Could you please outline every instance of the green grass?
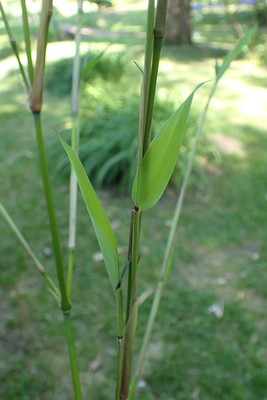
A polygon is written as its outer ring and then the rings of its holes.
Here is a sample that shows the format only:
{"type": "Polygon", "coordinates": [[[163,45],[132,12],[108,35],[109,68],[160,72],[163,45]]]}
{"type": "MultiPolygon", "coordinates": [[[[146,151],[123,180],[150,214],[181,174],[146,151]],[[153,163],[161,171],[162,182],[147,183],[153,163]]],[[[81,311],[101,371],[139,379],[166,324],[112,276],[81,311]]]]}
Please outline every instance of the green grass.
{"type": "MultiPolygon", "coordinates": [[[[198,165],[190,185],[177,235],[170,278],[165,291],[150,348],[144,376],[145,387],[138,390],[138,400],[187,400],[191,398],[209,400],[239,400],[264,399],[267,391],[266,336],[267,259],[266,242],[266,118],[266,69],[250,54],[234,63],[221,82],[211,107],[202,148],[206,144],[217,151],[217,158],[198,155],[198,165]],[[218,318],[208,310],[211,305],[224,306],[223,317],[218,318]],[[236,140],[232,147],[227,146],[232,138],[236,140]]],[[[0,219],[1,244],[0,249],[0,347],[0,398],[4,400],[53,399],[72,399],[65,343],[60,337],[64,334],[60,314],[42,281],[5,223],[0,219]]],[[[51,274],[55,275],[52,258],[49,254],[50,244],[44,201],[42,196],[31,116],[25,106],[26,100],[8,50],[4,50],[6,55],[1,59],[0,116],[1,127],[0,166],[1,200],[51,274]]],[[[79,234],[73,296],[74,307],[73,314],[75,325],[83,391],[86,399],[105,400],[113,397],[116,353],[116,321],[113,312],[113,298],[103,263],[95,260],[98,249],[86,211],[79,196],[78,230],[79,234]]],[[[213,77],[214,55],[222,48],[229,48],[235,39],[226,25],[215,25],[215,35],[209,26],[197,26],[203,46],[190,48],[165,47],[160,72],[158,99],[172,101],[176,107],[196,84],[213,77]],[[207,37],[215,40],[207,44],[207,37]]],[[[170,188],[157,207],[144,215],[140,293],[155,285],[178,190],[170,188]]],[[[126,260],[128,227],[131,205],[129,199],[105,190],[100,195],[113,224],[121,251],[122,264],[126,260]]],[[[57,97],[47,92],[45,96],[44,119],[47,145],[59,130],[67,129],[69,122],[69,97],[57,97]]],[[[52,181],[64,247],[66,251],[68,199],[66,182],[54,174],[52,181]]],[[[127,79],[123,78],[120,85],[97,79],[94,86],[86,91],[82,107],[88,107],[97,100],[110,101],[110,97],[105,95],[105,89],[119,95],[127,90],[127,79]]],[[[141,65],[140,45],[143,39],[131,35],[111,38],[117,51],[129,43],[128,54],[141,65]]],[[[139,347],[151,301],[150,296],[140,308],[140,323],[135,347],[139,347]]],[[[133,10],[124,19],[127,31],[136,30],[140,10],[133,10]]],[[[140,73],[130,60],[126,66],[126,77],[130,76],[135,86],[139,85],[140,73]]],[[[197,114],[204,103],[208,87],[204,87],[196,96],[193,112],[197,114]]],[[[101,13],[101,17],[108,20],[107,29],[116,29],[120,15],[101,13]]],[[[102,51],[110,37],[98,36],[92,45],[93,50],[102,51]]],[[[55,43],[51,47],[58,53],[63,43],[55,43]]],[[[0,25],[0,41],[8,45],[0,25]]],[[[51,63],[55,60],[54,55],[48,51],[51,63]]]]}

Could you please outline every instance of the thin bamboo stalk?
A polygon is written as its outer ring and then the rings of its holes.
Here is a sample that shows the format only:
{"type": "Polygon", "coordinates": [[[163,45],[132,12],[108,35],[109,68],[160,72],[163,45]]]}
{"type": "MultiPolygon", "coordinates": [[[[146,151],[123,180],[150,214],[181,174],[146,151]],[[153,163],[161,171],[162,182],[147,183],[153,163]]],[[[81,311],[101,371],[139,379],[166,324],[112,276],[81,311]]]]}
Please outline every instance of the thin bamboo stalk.
{"type": "Polygon", "coordinates": [[[127,399],[128,395],[129,387],[131,376],[132,363],[134,340],[135,333],[137,320],[138,306],[137,297],[138,275],[139,252],[140,238],[140,233],[141,213],[136,207],[133,216],[132,246],[131,274],[132,281],[131,282],[131,296],[130,311],[128,320],[126,326],[124,339],[123,356],[123,369],[122,373],[121,386],[120,399],[123,400],[127,399]]]}
{"type": "MultiPolygon", "coordinates": [[[[167,6],[167,0],[159,0],[157,5],[156,18],[153,34],[152,29],[154,22],[154,2],[150,2],[148,10],[147,33],[148,38],[146,48],[145,67],[145,71],[141,96],[141,105],[139,123],[139,150],[137,160],[137,170],[138,170],[141,160],[147,150],[151,140],[151,126],[159,63],[164,32],[167,6]]],[[[128,276],[128,282],[126,326],[124,341],[123,356],[123,366],[120,399],[123,400],[128,398],[131,375],[132,361],[135,332],[137,320],[138,308],[137,296],[138,276],[139,251],[140,241],[140,233],[142,214],[137,207],[134,207],[130,230],[128,256],[131,262],[131,270],[128,276]]],[[[136,193],[138,193],[138,181],[136,193]]]]}
{"type": "Polygon", "coordinates": [[[67,339],[69,357],[70,365],[71,369],[72,381],[74,392],[75,400],[82,400],[82,395],[78,367],[78,363],[76,350],[73,325],[70,313],[64,313],[64,322],[67,339]]]}
{"type": "Polygon", "coordinates": [[[45,151],[44,147],[42,127],[41,117],[40,113],[33,113],[34,122],[37,144],[39,156],[43,185],[44,189],[44,193],[46,201],[51,233],[53,247],[56,264],[57,274],[61,296],[61,307],[63,312],[69,311],[71,306],[67,294],[64,273],[63,261],[62,260],[60,240],[59,235],[54,206],[48,169],[45,151]]]}
{"type": "Polygon", "coordinates": [[[149,89],[151,76],[151,72],[153,56],[153,47],[154,39],[153,30],[155,22],[155,0],[149,0],[148,6],[148,10],[146,32],[145,56],[144,59],[144,68],[142,85],[140,102],[139,119],[138,140],[139,144],[138,161],[142,158],[146,150],[143,148],[144,144],[145,126],[146,128],[147,113],[149,93],[149,89]]]}
{"type": "MultiPolygon", "coordinates": [[[[77,19],[76,26],[77,28],[75,38],[75,55],[73,64],[72,85],[72,94],[71,105],[72,123],[71,146],[74,152],[78,155],[80,126],[80,109],[79,105],[80,101],[80,54],[81,32],[83,8],[83,0],[77,0],[77,19]]],[[[69,198],[69,230],[68,249],[69,247],[68,264],[67,289],[69,298],[71,298],[74,264],[74,259],[76,246],[77,202],[77,194],[78,190],[77,185],[77,179],[73,167],[71,167],[69,198]]]]}
{"type": "Polygon", "coordinates": [[[151,139],[151,128],[156,88],[158,74],[158,70],[163,40],[165,31],[165,27],[167,8],[167,0],[158,0],[156,12],[156,16],[155,25],[153,33],[154,38],[153,41],[153,55],[149,86],[148,101],[146,113],[146,120],[144,133],[143,144],[143,155],[144,155],[150,143],[151,139]]]}
{"type": "Polygon", "coordinates": [[[120,398],[120,392],[122,379],[123,357],[123,333],[124,328],[123,313],[122,288],[120,287],[116,289],[116,297],[117,319],[117,372],[116,385],[115,400],[119,400],[120,398]]]}
{"type": "MultiPolygon", "coordinates": [[[[144,152],[144,143],[145,129],[147,117],[147,112],[151,71],[152,62],[153,56],[153,31],[155,20],[155,0],[149,0],[148,5],[146,33],[145,55],[144,62],[144,68],[141,92],[140,101],[139,117],[138,138],[137,161],[137,169],[140,162],[143,156],[144,152]]],[[[128,271],[127,303],[126,301],[126,324],[129,318],[131,303],[132,275],[132,270],[131,265],[128,271]]],[[[128,262],[131,263],[132,253],[132,240],[133,220],[134,210],[131,214],[131,218],[129,235],[128,254],[128,262]]]]}

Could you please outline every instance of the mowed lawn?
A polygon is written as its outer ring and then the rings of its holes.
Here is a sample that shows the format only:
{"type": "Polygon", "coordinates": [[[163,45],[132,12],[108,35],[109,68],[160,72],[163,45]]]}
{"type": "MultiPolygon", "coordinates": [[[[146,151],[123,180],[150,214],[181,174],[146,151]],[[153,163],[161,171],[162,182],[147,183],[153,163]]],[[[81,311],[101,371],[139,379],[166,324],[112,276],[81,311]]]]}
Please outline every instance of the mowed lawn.
{"type": "MultiPolygon", "coordinates": [[[[262,44],[258,38],[250,49],[244,49],[243,57],[233,62],[219,86],[211,105],[176,235],[169,280],[166,286],[144,370],[144,375],[136,396],[137,400],[190,400],[262,400],[267,398],[267,365],[266,358],[267,328],[266,306],[267,288],[267,202],[266,151],[267,71],[262,56],[262,44]]],[[[31,262],[4,221],[0,217],[0,400],[73,399],[64,333],[60,311],[31,262]]],[[[0,139],[0,199],[51,275],[55,274],[32,121],[25,95],[3,26],[0,20],[0,139]]],[[[106,400],[113,398],[116,370],[116,320],[114,299],[89,218],[79,195],[78,236],[73,294],[73,312],[84,400],[106,400]]],[[[114,104],[120,112],[128,104],[134,108],[131,98],[138,94],[141,75],[134,62],[142,66],[144,39],[145,9],[144,3],[130,3],[100,12],[87,6],[83,25],[92,30],[83,37],[82,51],[84,55],[89,49],[99,53],[111,42],[105,54],[106,59],[121,55],[124,67],[118,81],[113,70],[110,77],[97,76],[85,87],[82,100],[83,118],[90,118],[106,107],[114,104]]],[[[198,83],[213,79],[215,59],[225,54],[236,42],[232,27],[223,20],[211,25],[208,12],[200,18],[194,14],[194,47],[164,46],[160,67],[157,99],[162,104],[171,104],[170,114],[194,88],[198,83]]],[[[158,205],[143,217],[139,289],[140,295],[154,289],[160,269],[181,179],[181,170],[158,205]]],[[[121,265],[126,262],[131,203],[130,196],[120,194],[113,188],[101,188],[98,192],[112,222],[120,249],[121,265]]],[[[43,116],[48,152],[57,134],[70,126],[70,98],[68,94],[59,96],[47,86],[43,116]]],[[[51,42],[48,48],[48,71],[55,61],[72,56],[75,46],[70,38],[61,37],[63,26],[72,26],[75,19],[72,5],[57,2],[52,25],[51,42]]],[[[64,259],[67,260],[68,215],[68,181],[51,167],[52,184],[62,241],[64,259]]],[[[189,135],[193,135],[200,114],[204,107],[211,84],[207,82],[196,94],[189,123],[189,135]]],[[[153,296],[151,295],[141,304],[135,349],[138,354],[153,296]]],[[[16,2],[11,2],[10,22],[18,39],[23,40],[16,2]]],[[[182,172],[192,139],[187,141],[183,149],[182,172]]],[[[34,39],[39,18],[33,16],[32,25],[34,39]]],[[[267,32],[262,28],[261,37],[267,32]]]]}

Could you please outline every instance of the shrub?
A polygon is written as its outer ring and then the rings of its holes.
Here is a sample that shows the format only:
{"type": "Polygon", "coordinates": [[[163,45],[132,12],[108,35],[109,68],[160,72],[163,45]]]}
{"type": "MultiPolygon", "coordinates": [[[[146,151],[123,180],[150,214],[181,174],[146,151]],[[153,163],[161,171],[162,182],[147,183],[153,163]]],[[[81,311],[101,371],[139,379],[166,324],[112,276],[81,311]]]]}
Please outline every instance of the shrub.
{"type": "MultiPolygon", "coordinates": [[[[61,59],[53,63],[47,67],[47,72],[45,82],[45,87],[48,92],[54,95],[62,96],[63,95],[69,95],[71,91],[73,62],[72,58],[64,58],[66,59],[61,59]]],[[[93,71],[89,75],[84,77],[85,84],[96,77],[100,77],[104,80],[108,80],[111,82],[118,82],[124,74],[125,68],[125,55],[120,53],[114,53],[107,56],[103,55],[95,66],[93,71]]],[[[85,67],[85,64],[96,58],[98,54],[90,52],[81,57],[81,68],[85,67]]]]}

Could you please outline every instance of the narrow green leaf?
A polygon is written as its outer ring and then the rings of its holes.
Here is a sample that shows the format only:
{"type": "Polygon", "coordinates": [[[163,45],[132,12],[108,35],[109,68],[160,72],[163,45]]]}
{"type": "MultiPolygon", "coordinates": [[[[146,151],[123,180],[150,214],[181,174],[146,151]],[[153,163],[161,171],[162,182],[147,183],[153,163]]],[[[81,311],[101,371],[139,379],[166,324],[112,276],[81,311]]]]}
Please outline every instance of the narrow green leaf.
{"type": "Polygon", "coordinates": [[[249,29],[246,33],[237,43],[233,50],[229,52],[225,58],[224,59],[221,65],[219,66],[218,62],[216,62],[215,71],[216,69],[216,77],[217,81],[221,78],[229,66],[232,61],[241,53],[243,47],[248,44],[248,43],[255,32],[256,31],[256,27],[252,27],[254,28],[249,29]]]}
{"type": "Polygon", "coordinates": [[[104,50],[91,60],[86,59],[83,64],[81,74],[81,79],[84,79],[89,75],[100,60],[108,48],[110,46],[107,46],[104,50]]]}
{"type": "Polygon", "coordinates": [[[79,159],[75,153],[67,143],[60,139],[63,146],[68,156],[74,170],[76,174],[78,183],[86,206],[92,222],[104,260],[111,283],[115,291],[120,278],[119,273],[119,263],[117,246],[114,234],[107,216],[99,200],[79,159]]]}
{"type": "Polygon", "coordinates": [[[196,88],[185,101],[165,123],[161,128],[149,147],[144,157],[141,161],[140,166],[133,183],[132,196],[134,203],[141,211],[153,207],[158,201],[162,195],[170,179],[177,161],[185,130],[192,101],[195,91],[203,84],[199,84],[196,88]]]}

